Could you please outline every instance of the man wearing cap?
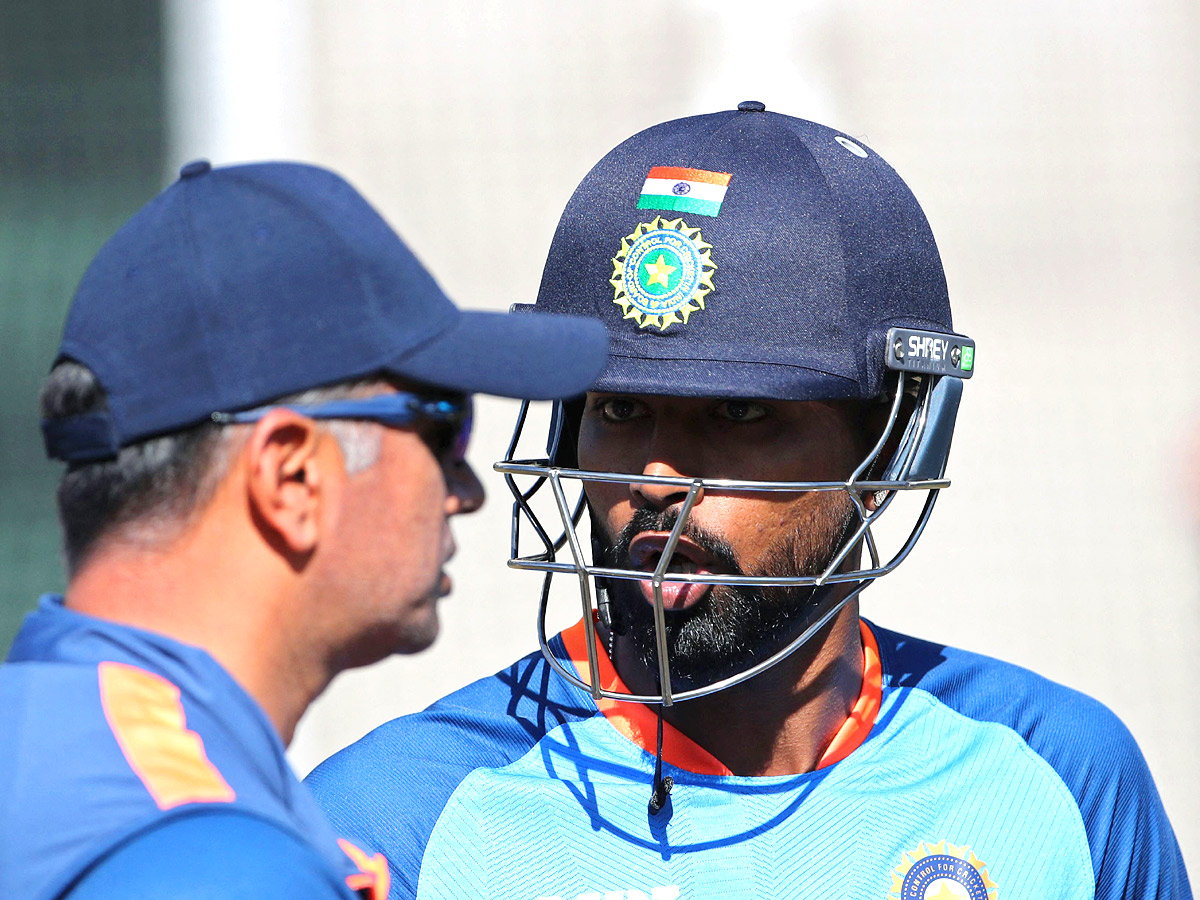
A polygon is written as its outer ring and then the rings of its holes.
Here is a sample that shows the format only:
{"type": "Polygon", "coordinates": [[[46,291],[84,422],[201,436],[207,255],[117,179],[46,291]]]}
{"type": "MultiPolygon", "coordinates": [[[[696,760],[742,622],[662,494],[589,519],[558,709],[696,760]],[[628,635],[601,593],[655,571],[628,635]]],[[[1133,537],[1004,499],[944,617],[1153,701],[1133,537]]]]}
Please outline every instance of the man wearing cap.
{"type": "Polygon", "coordinates": [[[460,312],[367,201],[332,172],[306,165],[270,163],[215,169],[200,161],[142,209],[103,247],[81,280],[42,399],[44,435],[49,454],[68,463],[57,494],[69,576],[65,597],[45,596],[23,625],[0,672],[0,892],[6,900],[162,897],[377,898],[387,896],[388,869],[382,858],[336,836],[288,766],[283,750],[306,707],[340,670],[427,647],[438,631],[436,603],[451,587],[442,567],[455,551],[448,519],[480,507],[484,491],[464,456],[473,391],[542,399],[574,395],[585,389],[603,365],[606,339],[599,324],[576,318],[460,312]]]}
{"type": "Polygon", "coordinates": [[[603,320],[611,338],[609,364],[587,397],[559,404],[547,443],[520,440],[499,469],[511,479],[515,514],[513,566],[543,573],[542,650],[416,714],[386,724],[317,768],[308,782],[336,825],[390,861],[394,898],[529,900],[692,900],[696,898],[1131,898],[1191,896],[1180,854],[1151,777],[1132,737],[1102,705],[1014,666],[887,631],[860,618],[857,595],[908,556],[943,488],[956,407],[975,366],[975,342],[954,330],[940,259],[926,219],[907,186],[873,150],[837,131],[745,103],[733,111],[666,122],[627,139],[591,169],[569,202],[552,243],[535,309],[603,320]],[[579,589],[583,619],[555,636],[544,625],[557,574],[579,589]],[[906,527],[877,534],[884,514],[906,527]]]}

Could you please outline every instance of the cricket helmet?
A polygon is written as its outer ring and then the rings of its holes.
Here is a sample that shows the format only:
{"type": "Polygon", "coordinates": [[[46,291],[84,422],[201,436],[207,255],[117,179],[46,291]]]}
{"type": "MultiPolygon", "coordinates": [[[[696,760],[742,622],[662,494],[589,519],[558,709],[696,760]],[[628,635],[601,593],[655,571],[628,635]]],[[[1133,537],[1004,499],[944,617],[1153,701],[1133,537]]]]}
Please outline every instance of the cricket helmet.
{"type": "Polygon", "coordinates": [[[640,132],[613,149],[583,179],[561,216],[532,311],[590,316],[604,322],[610,337],[610,359],[592,390],[613,393],[799,401],[859,400],[888,403],[887,424],[869,452],[844,482],[771,482],[582,471],[574,449],[582,401],[558,402],[554,409],[544,458],[519,458],[527,407],[523,406],[506,460],[497,464],[514,495],[511,567],[545,572],[538,631],[544,654],[561,675],[596,696],[668,705],[742,682],[783,659],[821,629],[848,600],[907,557],[928,520],[939,491],[948,486],[945,469],[963,382],[974,372],[974,342],[954,331],[942,264],[927,219],[907,185],[879,155],[860,141],[832,128],[765,110],[763,104],[748,100],[735,110],[669,121],[640,132]],[[672,555],[695,500],[705,491],[845,491],[857,517],[824,572],[790,578],[704,575],[669,570],[672,555]],[[744,670],[705,686],[676,691],[672,685],[661,584],[672,581],[811,588],[810,612],[800,634],[744,670]],[[584,680],[556,655],[546,634],[546,610],[553,574],[572,575],[579,584],[590,653],[596,642],[594,618],[607,618],[605,585],[616,579],[650,580],[654,587],[660,694],[633,694],[584,680]],[[578,529],[587,503],[582,486],[596,481],[677,484],[685,498],[654,572],[602,564],[578,529]],[[881,557],[872,527],[902,492],[926,495],[896,553],[881,557]],[[552,497],[553,525],[541,522],[533,500],[543,490],[552,497]],[[865,548],[861,566],[845,564],[855,547],[865,548]]]}

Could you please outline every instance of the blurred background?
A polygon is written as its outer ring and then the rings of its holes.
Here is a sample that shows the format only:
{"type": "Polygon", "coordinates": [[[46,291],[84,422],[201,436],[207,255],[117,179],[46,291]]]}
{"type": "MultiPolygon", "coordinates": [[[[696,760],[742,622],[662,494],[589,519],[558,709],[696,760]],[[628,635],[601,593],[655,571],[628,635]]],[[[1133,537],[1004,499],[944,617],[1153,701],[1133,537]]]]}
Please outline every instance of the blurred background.
{"type": "MultiPolygon", "coordinates": [[[[728,108],[745,99],[838,127],[879,151],[906,179],[924,206],[943,254],[958,328],[978,341],[977,374],[967,385],[949,474],[954,480],[911,560],[864,595],[863,612],[880,624],[1014,661],[1097,697],[1121,715],[1144,749],[1195,880],[1200,871],[1200,578],[1200,400],[1195,345],[1200,326],[1200,7],[1192,0],[1027,0],[885,4],[860,0],[648,0],[566,4],[558,0],[107,0],[4,0],[0,10],[0,648],[41,592],[63,587],[52,498],[57,469],[43,459],[36,422],[36,390],[50,363],[74,284],[102,242],[189,159],[303,158],[340,170],[381,209],[462,306],[499,309],[534,297],[557,215],[586,169],[626,136],[664,119],[728,108]]],[[[300,773],[386,719],[413,710],[533,649],[537,577],[506,571],[509,503],[489,464],[503,453],[516,405],[483,400],[471,455],[492,496],[483,512],[456,525],[455,593],[443,602],[443,637],[431,652],[341,676],[305,718],[289,754],[300,773]]]]}

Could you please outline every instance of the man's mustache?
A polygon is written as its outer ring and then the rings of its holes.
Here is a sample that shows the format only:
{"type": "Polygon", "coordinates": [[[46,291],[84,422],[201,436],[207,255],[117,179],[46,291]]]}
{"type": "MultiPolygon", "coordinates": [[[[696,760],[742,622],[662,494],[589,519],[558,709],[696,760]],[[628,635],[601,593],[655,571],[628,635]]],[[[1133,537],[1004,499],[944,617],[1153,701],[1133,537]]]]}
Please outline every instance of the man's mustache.
{"type": "MultiPolygon", "coordinates": [[[[633,568],[629,552],[633,540],[642,532],[672,532],[678,520],[678,513],[671,510],[656,511],[648,508],[640,508],[635,510],[632,518],[621,531],[608,551],[615,568],[633,568]]],[[[743,575],[732,547],[718,536],[687,520],[680,536],[685,536],[708,553],[724,572],[731,575],[743,575]]]]}

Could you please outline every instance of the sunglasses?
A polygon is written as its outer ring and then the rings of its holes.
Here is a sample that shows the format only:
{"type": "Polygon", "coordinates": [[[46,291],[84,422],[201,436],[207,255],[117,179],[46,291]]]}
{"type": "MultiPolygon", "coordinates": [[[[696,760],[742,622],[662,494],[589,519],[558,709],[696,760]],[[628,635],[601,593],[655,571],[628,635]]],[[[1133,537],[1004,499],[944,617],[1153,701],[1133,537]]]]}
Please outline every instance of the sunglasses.
{"type": "Polygon", "coordinates": [[[464,459],[472,428],[473,408],[471,395],[456,395],[448,397],[434,398],[406,392],[397,392],[369,397],[337,400],[312,405],[290,404],[273,404],[235,413],[212,413],[212,420],[220,424],[243,424],[259,421],[273,409],[285,408],[314,419],[352,419],[376,422],[389,427],[402,428],[418,425],[432,425],[421,436],[436,458],[460,461],[464,459]]]}

